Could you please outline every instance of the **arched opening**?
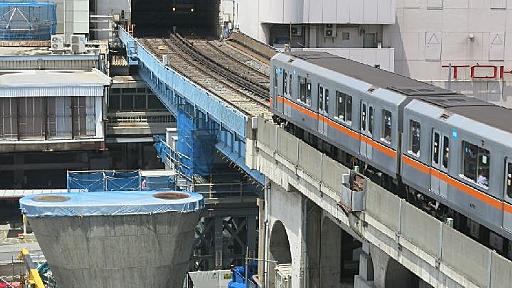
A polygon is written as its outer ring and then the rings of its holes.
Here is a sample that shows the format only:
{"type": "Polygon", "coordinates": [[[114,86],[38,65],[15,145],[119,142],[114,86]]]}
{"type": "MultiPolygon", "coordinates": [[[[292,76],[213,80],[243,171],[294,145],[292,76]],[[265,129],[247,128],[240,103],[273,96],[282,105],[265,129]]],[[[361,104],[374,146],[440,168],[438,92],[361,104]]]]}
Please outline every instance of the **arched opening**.
{"type": "Polygon", "coordinates": [[[268,264],[269,268],[268,273],[269,282],[271,287],[275,287],[276,275],[275,270],[277,266],[281,267],[285,264],[292,264],[290,245],[287,233],[285,227],[281,221],[276,221],[273,226],[270,237],[269,250],[269,260],[271,260],[268,264]]]}
{"type": "Polygon", "coordinates": [[[391,258],[389,258],[386,271],[385,278],[385,288],[403,287],[414,288],[419,288],[420,278],[406,268],[395,260],[391,258]]]}

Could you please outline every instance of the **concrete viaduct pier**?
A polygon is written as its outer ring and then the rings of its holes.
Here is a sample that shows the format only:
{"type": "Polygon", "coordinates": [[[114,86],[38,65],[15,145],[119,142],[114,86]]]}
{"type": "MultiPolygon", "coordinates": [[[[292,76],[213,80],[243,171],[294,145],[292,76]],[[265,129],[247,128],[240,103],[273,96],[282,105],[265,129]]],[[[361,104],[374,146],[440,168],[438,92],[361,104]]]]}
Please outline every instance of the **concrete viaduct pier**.
{"type": "Polygon", "coordinates": [[[204,206],[203,198],[200,194],[168,191],[146,191],[142,192],[108,192],[64,193],[26,196],[19,201],[23,213],[27,216],[41,248],[60,287],[66,288],[99,287],[125,288],[132,287],[180,287],[187,271],[194,237],[194,229],[198,221],[199,213],[204,206]]]}

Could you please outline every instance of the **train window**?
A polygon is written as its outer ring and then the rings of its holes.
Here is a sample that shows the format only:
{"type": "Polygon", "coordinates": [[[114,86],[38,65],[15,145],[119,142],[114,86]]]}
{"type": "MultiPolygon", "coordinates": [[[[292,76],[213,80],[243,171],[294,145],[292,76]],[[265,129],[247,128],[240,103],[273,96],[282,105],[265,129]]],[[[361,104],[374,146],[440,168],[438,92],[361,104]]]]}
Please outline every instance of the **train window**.
{"type": "Polygon", "coordinates": [[[440,137],[439,133],[435,132],[434,133],[434,140],[432,150],[433,148],[433,163],[437,165],[439,164],[440,144],[440,137]]]}
{"type": "Polygon", "coordinates": [[[507,172],[506,186],[507,188],[507,194],[509,198],[512,198],[512,163],[508,163],[507,172]]]}
{"type": "Polygon", "coordinates": [[[278,93],[278,68],[275,68],[274,71],[273,87],[274,89],[274,95],[277,95],[278,93]]]}
{"type": "Polygon", "coordinates": [[[325,89],[324,94],[324,110],[327,114],[329,111],[329,89],[325,89]]]}
{"type": "Polygon", "coordinates": [[[285,70],[285,72],[283,72],[283,92],[285,96],[288,94],[288,74],[285,70]]]}
{"type": "Polygon", "coordinates": [[[374,108],[371,106],[369,106],[369,111],[368,128],[368,132],[371,134],[373,134],[374,118],[374,108]]]}
{"type": "Polygon", "coordinates": [[[346,106],[346,114],[345,121],[349,124],[351,124],[352,120],[352,97],[348,95],[346,95],[346,102],[345,100],[346,106]]]}
{"type": "Polygon", "coordinates": [[[307,105],[311,105],[311,100],[312,96],[311,91],[312,87],[311,86],[311,82],[310,82],[306,80],[306,103],[307,105]]]}
{"type": "Polygon", "coordinates": [[[324,88],[322,86],[318,85],[318,109],[323,111],[324,104],[323,101],[324,88]]]}
{"type": "Polygon", "coordinates": [[[443,147],[442,160],[442,164],[443,168],[448,169],[449,157],[449,139],[447,136],[443,136],[443,147]]]}
{"type": "Polygon", "coordinates": [[[383,110],[383,135],[382,140],[390,144],[392,139],[392,118],[391,120],[392,115],[390,111],[386,110],[383,110]]]}
{"type": "Polygon", "coordinates": [[[410,120],[410,152],[417,157],[421,156],[420,155],[421,131],[421,126],[419,122],[412,120],[410,120]]]}
{"type": "Polygon", "coordinates": [[[488,150],[484,149],[465,141],[462,142],[463,154],[463,175],[467,178],[471,180],[484,187],[488,187],[489,174],[490,162],[490,154],[488,150]]]}
{"type": "Polygon", "coordinates": [[[289,95],[292,95],[292,81],[293,77],[291,76],[294,76],[290,73],[288,76],[289,80],[288,85],[288,91],[289,95]]]}
{"type": "Polygon", "coordinates": [[[366,113],[366,104],[364,103],[362,104],[361,115],[361,129],[362,131],[366,131],[366,126],[367,128],[366,121],[367,118],[366,113]]]}
{"type": "Polygon", "coordinates": [[[299,76],[298,78],[299,80],[299,100],[304,103],[306,103],[306,79],[302,77],[299,76]]]}
{"type": "Polygon", "coordinates": [[[336,117],[341,120],[346,122],[346,123],[350,124],[352,119],[352,97],[346,94],[339,91],[336,91],[336,117]]]}

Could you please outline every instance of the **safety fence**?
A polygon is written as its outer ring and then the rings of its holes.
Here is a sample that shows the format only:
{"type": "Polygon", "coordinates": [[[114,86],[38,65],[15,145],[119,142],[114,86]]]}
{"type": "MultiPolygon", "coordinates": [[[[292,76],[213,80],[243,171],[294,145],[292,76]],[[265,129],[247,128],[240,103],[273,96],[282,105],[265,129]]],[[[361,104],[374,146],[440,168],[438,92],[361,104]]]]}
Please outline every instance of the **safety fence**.
{"type": "Polygon", "coordinates": [[[49,40],[52,35],[56,33],[57,22],[56,5],[53,1],[44,1],[39,2],[33,1],[17,1],[13,0],[0,3],[0,40],[49,40]]]}
{"type": "Polygon", "coordinates": [[[68,171],[67,176],[67,186],[68,192],[90,192],[113,191],[138,191],[149,190],[172,189],[176,189],[175,184],[176,180],[174,175],[156,175],[146,176],[141,170],[130,171],[99,170],[101,171],[68,171]]]}

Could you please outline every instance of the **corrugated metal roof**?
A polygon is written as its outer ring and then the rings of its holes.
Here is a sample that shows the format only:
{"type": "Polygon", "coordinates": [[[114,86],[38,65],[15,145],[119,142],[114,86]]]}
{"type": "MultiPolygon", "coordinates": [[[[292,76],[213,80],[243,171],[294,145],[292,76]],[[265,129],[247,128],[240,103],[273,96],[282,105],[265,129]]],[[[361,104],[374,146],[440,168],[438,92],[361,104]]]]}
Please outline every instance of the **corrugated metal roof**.
{"type": "Polygon", "coordinates": [[[0,71],[0,97],[35,97],[82,96],[104,96],[104,86],[110,85],[112,79],[94,68],[92,71],[62,70],[35,70],[5,71],[0,71]]]}

